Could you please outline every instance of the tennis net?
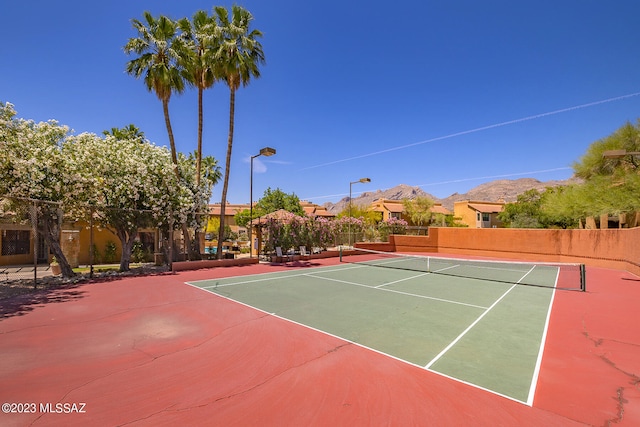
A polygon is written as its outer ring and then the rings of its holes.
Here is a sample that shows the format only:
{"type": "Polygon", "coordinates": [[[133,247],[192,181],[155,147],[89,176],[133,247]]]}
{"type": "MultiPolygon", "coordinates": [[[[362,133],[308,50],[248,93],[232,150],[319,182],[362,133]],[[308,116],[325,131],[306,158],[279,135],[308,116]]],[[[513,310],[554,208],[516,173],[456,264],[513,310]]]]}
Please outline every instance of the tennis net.
{"type": "Polygon", "coordinates": [[[475,279],[498,282],[545,287],[551,287],[557,289],[586,291],[586,280],[584,264],[574,263],[538,263],[511,261],[481,260],[451,258],[436,256],[420,256],[355,248],[341,251],[340,258],[341,262],[355,263],[378,267],[391,268],[475,279]]]}

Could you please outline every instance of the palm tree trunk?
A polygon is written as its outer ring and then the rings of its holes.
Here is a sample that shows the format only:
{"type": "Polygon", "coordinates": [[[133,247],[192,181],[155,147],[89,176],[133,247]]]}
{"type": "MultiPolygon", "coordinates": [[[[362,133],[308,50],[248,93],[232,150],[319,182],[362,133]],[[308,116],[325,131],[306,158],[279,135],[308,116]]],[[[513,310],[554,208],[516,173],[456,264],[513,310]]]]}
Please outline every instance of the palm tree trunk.
{"type": "MultiPolygon", "coordinates": [[[[196,159],[196,186],[199,188],[201,181],[202,148],[203,122],[203,90],[200,85],[198,88],[198,135],[196,159]]],[[[192,243],[188,246],[189,256],[190,260],[197,260],[201,258],[199,243],[200,239],[200,228],[196,227],[194,230],[194,238],[192,243]]],[[[200,215],[196,213],[196,223],[200,225],[200,215]]]]}
{"type": "Polygon", "coordinates": [[[198,89],[198,139],[197,143],[196,164],[196,186],[199,186],[201,181],[201,172],[202,150],[203,119],[203,90],[200,86],[198,89]]]}
{"type": "Polygon", "coordinates": [[[225,223],[224,224],[227,193],[228,187],[230,168],[231,157],[233,140],[234,128],[235,95],[235,90],[230,87],[230,115],[229,124],[228,143],[226,156],[224,180],[222,193],[220,215],[220,224],[218,238],[217,255],[218,259],[222,259],[222,244],[224,235],[225,223]]]}
{"type": "MultiPolygon", "coordinates": [[[[163,99],[162,101],[165,120],[171,148],[172,162],[174,166],[174,171],[179,182],[180,179],[180,175],[178,167],[177,152],[175,144],[175,141],[169,116],[168,103],[169,99],[163,99]]],[[[188,252],[191,245],[190,234],[189,236],[188,228],[186,224],[182,224],[182,229],[184,242],[186,251],[188,252]]]]}
{"type": "Polygon", "coordinates": [[[167,129],[170,145],[172,158],[172,162],[174,166],[174,171],[179,181],[180,177],[178,167],[177,154],[175,142],[169,115],[168,102],[170,101],[167,99],[162,99],[164,118],[165,116],[165,124],[167,129]]]}

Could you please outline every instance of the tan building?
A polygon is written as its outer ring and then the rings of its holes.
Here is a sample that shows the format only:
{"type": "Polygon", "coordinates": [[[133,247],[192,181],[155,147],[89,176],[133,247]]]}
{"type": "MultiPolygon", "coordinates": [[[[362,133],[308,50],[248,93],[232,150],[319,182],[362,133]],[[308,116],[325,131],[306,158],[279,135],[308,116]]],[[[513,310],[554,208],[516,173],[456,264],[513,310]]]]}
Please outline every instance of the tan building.
{"type": "Polygon", "coordinates": [[[312,203],[308,201],[300,201],[300,205],[301,205],[304,211],[307,216],[316,217],[323,217],[329,219],[334,218],[335,215],[327,211],[325,207],[312,203]]]}
{"type": "MultiPolygon", "coordinates": [[[[121,254],[121,244],[119,239],[111,230],[95,225],[92,231],[86,222],[81,221],[73,223],[65,222],[62,227],[60,241],[62,249],[71,266],[88,265],[90,261],[90,241],[95,246],[94,264],[119,262],[121,254]]],[[[22,265],[34,263],[34,245],[36,241],[32,229],[29,225],[16,224],[5,218],[0,224],[0,265],[22,265]]],[[[138,239],[151,258],[158,249],[159,232],[155,229],[140,229],[138,235],[138,239]]],[[[42,264],[49,263],[52,257],[43,237],[37,239],[38,248],[37,263],[42,264]]]]}
{"type": "MultiPolygon", "coordinates": [[[[250,204],[231,204],[227,203],[225,206],[225,218],[224,223],[230,227],[232,231],[236,233],[241,234],[247,233],[246,227],[241,227],[237,225],[234,216],[238,213],[250,209],[250,204]]],[[[218,202],[217,204],[209,204],[209,216],[220,219],[221,206],[218,202]]]]}
{"type": "Polygon", "coordinates": [[[499,228],[503,227],[502,222],[498,220],[498,214],[503,211],[505,203],[501,202],[471,201],[468,200],[464,201],[459,201],[454,203],[454,216],[471,228],[499,228]]]}
{"type": "MultiPolygon", "coordinates": [[[[237,213],[250,209],[250,204],[226,204],[225,209],[225,224],[229,226],[233,232],[240,234],[247,233],[247,229],[236,224],[235,218],[234,218],[237,213]]],[[[322,206],[306,201],[300,201],[300,204],[307,216],[313,216],[324,217],[329,219],[335,217],[335,215],[329,212],[322,206]]],[[[219,218],[221,207],[219,203],[209,205],[209,215],[213,218],[219,218]]]]}
{"type": "MultiPolygon", "coordinates": [[[[391,218],[402,219],[408,222],[410,226],[414,225],[404,212],[403,200],[375,199],[372,203],[370,207],[371,210],[382,213],[382,220],[386,221],[391,218]]],[[[430,210],[433,214],[451,215],[451,212],[439,203],[435,203],[430,210]]]]}
{"type": "Polygon", "coordinates": [[[399,219],[404,219],[409,223],[409,219],[403,217],[404,207],[402,201],[398,200],[380,199],[376,199],[371,203],[370,208],[373,211],[382,213],[382,221],[387,221],[392,218],[399,219]]]}

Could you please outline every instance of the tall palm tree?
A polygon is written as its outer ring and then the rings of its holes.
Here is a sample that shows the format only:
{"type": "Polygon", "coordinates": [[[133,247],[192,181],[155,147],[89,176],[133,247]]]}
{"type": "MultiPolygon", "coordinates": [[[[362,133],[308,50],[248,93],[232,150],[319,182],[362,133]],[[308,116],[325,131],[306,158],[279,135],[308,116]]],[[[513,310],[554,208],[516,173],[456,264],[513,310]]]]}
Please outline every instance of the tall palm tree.
{"type": "Polygon", "coordinates": [[[216,64],[213,55],[216,50],[221,33],[221,29],[218,25],[214,17],[209,16],[206,11],[200,10],[194,14],[191,21],[187,18],[179,19],[178,24],[187,48],[181,58],[181,62],[183,66],[183,75],[187,83],[198,90],[198,137],[196,155],[196,184],[200,185],[202,170],[202,145],[203,123],[203,91],[213,86],[217,78],[214,68],[216,64]]]}
{"type": "MultiPolygon", "coordinates": [[[[180,37],[184,41],[186,49],[182,52],[179,61],[182,68],[182,74],[186,82],[198,90],[198,127],[197,148],[195,154],[195,175],[196,187],[200,186],[203,169],[202,147],[203,127],[203,90],[211,88],[217,79],[214,69],[216,63],[213,57],[221,32],[214,17],[208,15],[207,11],[201,10],[194,14],[191,21],[186,17],[178,21],[178,26],[182,33],[180,37]]],[[[200,259],[199,244],[200,227],[195,227],[193,244],[189,246],[189,259],[200,259]]],[[[198,223],[200,216],[196,216],[198,223]]]]}
{"type": "MultiPolygon", "coordinates": [[[[140,56],[128,62],[126,66],[126,72],[138,78],[144,75],[144,83],[149,91],[153,91],[162,102],[165,121],[169,139],[175,175],[180,180],[180,175],[177,152],[168,109],[169,101],[173,93],[183,93],[185,84],[183,79],[180,58],[185,55],[186,48],[184,42],[178,35],[178,23],[163,15],[156,19],[147,10],[143,14],[144,23],[136,19],[132,19],[132,24],[138,33],[138,37],[130,39],[124,47],[125,53],[129,54],[134,53],[140,56]]],[[[182,223],[182,230],[186,248],[191,248],[190,237],[187,225],[182,223]]]]}
{"type": "MultiPolygon", "coordinates": [[[[262,46],[257,39],[262,36],[261,31],[249,29],[253,17],[250,12],[239,6],[233,5],[230,18],[226,8],[219,6],[214,7],[218,21],[218,25],[224,30],[221,41],[215,56],[221,69],[222,77],[230,90],[230,110],[228,140],[221,203],[219,237],[224,235],[225,210],[233,142],[235,106],[235,94],[239,87],[248,85],[252,77],[260,78],[259,66],[265,62],[262,46]]],[[[219,238],[217,252],[219,258],[222,254],[222,239],[219,238]]]]}
{"type": "Polygon", "coordinates": [[[181,93],[184,89],[184,81],[180,71],[178,60],[180,52],[184,51],[184,45],[177,35],[177,23],[165,16],[161,16],[156,20],[149,11],[143,13],[145,23],[133,18],[132,24],[139,37],[130,39],[124,47],[125,53],[140,55],[126,64],[126,72],[137,78],[144,76],[144,83],[149,91],[153,91],[162,102],[164,116],[170,143],[172,159],[176,176],[180,179],[175,141],[171,125],[168,106],[172,93],[181,93]]]}

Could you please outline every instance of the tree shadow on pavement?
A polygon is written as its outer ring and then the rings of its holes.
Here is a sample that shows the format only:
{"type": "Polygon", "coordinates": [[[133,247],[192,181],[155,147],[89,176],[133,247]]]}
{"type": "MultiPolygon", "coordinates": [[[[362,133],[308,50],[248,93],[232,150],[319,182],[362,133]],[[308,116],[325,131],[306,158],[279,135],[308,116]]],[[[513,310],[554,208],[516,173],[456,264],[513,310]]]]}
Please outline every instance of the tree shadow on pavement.
{"type": "Polygon", "coordinates": [[[164,266],[160,268],[137,268],[125,273],[111,272],[98,273],[92,277],[87,274],[79,274],[70,279],[64,279],[60,277],[46,277],[39,280],[35,289],[32,280],[20,280],[0,282],[0,321],[12,317],[24,315],[39,307],[52,303],[63,303],[83,298],[85,293],[81,288],[87,285],[104,282],[116,281],[135,276],[147,276],[171,274],[164,266]]]}
{"type": "MultiPolygon", "coordinates": [[[[84,291],[79,290],[80,284],[68,284],[37,290],[32,290],[28,293],[23,293],[5,298],[0,300],[0,320],[6,319],[12,317],[24,315],[43,305],[53,303],[61,303],[79,299],[83,297],[84,291]]],[[[0,295],[8,292],[3,288],[4,292],[0,291],[0,295]]]]}

